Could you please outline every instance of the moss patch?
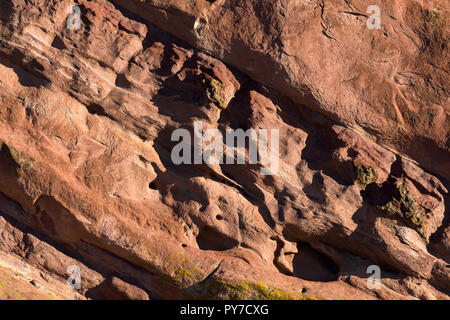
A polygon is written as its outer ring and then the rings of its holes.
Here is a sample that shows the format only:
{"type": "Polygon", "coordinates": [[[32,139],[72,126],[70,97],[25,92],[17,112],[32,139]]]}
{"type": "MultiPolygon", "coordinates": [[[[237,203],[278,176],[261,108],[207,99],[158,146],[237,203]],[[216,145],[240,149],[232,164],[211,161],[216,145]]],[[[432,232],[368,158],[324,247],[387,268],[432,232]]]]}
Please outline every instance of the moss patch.
{"type": "Polygon", "coordinates": [[[193,262],[186,258],[175,254],[171,254],[167,260],[167,264],[165,268],[165,273],[167,276],[167,280],[174,284],[177,287],[184,289],[204,280],[206,276],[203,271],[196,267],[193,262]]]}
{"type": "Polygon", "coordinates": [[[367,167],[363,165],[360,165],[356,166],[356,182],[363,187],[363,190],[368,184],[376,182],[378,178],[378,175],[375,169],[371,167],[367,167]]]}
{"type": "Polygon", "coordinates": [[[445,51],[448,45],[448,40],[446,35],[447,23],[447,18],[445,14],[440,14],[434,11],[427,10],[423,12],[423,27],[418,30],[419,35],[423,42],[424,47],[423,50],[427,51],[431,54],[434,59],[436,55],[442,55],[445,51]]]}
{"type": "Polygon", "coordinates": [[[394,184],[394,188],[391,200],[385,204],[377,207],[379,210],[388,215],[398,217],[402,219],[407,225],[415,230],[423,237],[425,237],[425,223],[423,218],[424,214],[423,210],[420,206],[411,196],[407,187],[404,183],[400,181],[396,181],[394,184]]]}
{"type": "MultiPolygon", "coordinates": [[[[204,272],[193,265],[192,261],[184,257],[176,255],[171,255],[168,260],[168,280],[183,291],[186,299],[228,300],[318,300],[321,298],[313,297],[309,297],[292,292],[275,288],[262,282],[241,281],[236,283],[209,276],[204,272]]],[[[219,263],[210,266],[208,273],[218,267],[219,263]]]]}
{"type": "Polygon", "coordinates": [[[446,17],[435,12],[428,10],[424,12],[424,18],[426,25],[427,29],[432,32],[441,32],[445,30],[446,26],[446,17]]]}
{"type": "Polygon", "coordinates": [[[19,151],[12,147],[8,147],[10,153],[12,157],[18,166],[20,171],[29,175],[30,175],[34,174],[34,170],[33,167],[34,163],[33,159],[30,158],[26,156],[23,152],[19,151]]]}
{"type": "Polygon", "coordinates": [[[204,279],[204,273],[200,270],[196,268],[192,268],[181,266],[180,266],[175,269],[173,279],[183,287],[185,287],[202,280],[204,279]]]}
{"type": "Polygon", "coordinates": [[[223,84],[219,81],[205,74],[205,78],[203,80],[203,84],[205,88],[207,96],[211,103],[212,103],[216,106],[221,109],[225,109],[226,107],[226,103],[225,92],[223,84]]]}
{"type": "Polygon", "coordinates": [[[262,282],[258,282],[242,281],[235,283],[228,282],[221,279],[212,279],[200,284],[194,289],[199,292],[201,296],[211,299],[230,300],[318,300],[321,298],[313,297],[308,297],[291,292],[274,288],[262,282]]]}

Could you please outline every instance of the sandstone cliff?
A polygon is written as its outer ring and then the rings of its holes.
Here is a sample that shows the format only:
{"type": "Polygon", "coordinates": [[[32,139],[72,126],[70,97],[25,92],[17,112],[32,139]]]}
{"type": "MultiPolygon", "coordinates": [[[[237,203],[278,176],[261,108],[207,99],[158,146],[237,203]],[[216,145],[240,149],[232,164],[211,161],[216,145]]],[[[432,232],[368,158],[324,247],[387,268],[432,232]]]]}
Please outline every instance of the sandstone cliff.
{"type": "Polygon", "coordinates": [[[381,29],[367,28],[369,1],[363,0],[126,0],[2,0],[0,8],[0,298],[131,299],[450,299],[450,188],[448,1],[379,1],[381,29]],[[279,129],[278,174],[261,175],[261,164],[174,164],[172,133],[181,127],[193,133],[195,121],[201,121],[205,129],[279,129]],[[368,267],[376,265],[381,269],[381,288],[374,290],[367,287],[368,267]],[[69,266],[77,266],[81,272],[81,287],[77,290],[66,287],[69,266]],[[79,27],[70,28],[66,22],[79,13],[79,27]]]}

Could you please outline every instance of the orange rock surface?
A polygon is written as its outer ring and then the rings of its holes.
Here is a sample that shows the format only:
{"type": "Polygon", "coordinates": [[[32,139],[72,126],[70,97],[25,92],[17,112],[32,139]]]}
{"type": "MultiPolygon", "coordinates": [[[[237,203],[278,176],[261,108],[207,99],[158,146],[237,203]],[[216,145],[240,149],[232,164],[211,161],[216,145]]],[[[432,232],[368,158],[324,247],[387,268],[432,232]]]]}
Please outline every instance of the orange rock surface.
{"type": "Polygon", "coordinates": [[[7,0],[0,3],[0,261],[19,261],[34,273],[25,281],[0,268],[0,298],[37,299],[49,293],[67,299],[450,299],[450,221],[448,189],[450,185],[448,1],[380,1],[381,29],[367,28],[369,0],[294,1],[290,0],[126,0],[58,0],[7,0]],[[185,129],[192,133],[197,120],[207,129],[279,129],[279,169],[276,175],[261,175],[262,164],[174,164],[172,157],[174,130],[185,129]],[[75,265],[81,269],[81,289],[67,289],[68,267],[75,265]],[[381,269],[380,289],[368,288],[368,267],[375,265],[381,269]],[[68,28],[67,21],[78,14],[72,6],[79,8],[79,28],[68,28]],[[25,293],[4,293],[3,282],[25,293]]]}

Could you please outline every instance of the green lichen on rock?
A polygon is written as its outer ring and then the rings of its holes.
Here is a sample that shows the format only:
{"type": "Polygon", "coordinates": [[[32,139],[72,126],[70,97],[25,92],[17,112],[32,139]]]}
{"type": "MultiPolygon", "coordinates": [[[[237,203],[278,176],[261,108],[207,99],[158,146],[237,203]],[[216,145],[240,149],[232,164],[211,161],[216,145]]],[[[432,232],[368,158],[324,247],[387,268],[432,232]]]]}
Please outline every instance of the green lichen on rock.
{"type": "Polygon", "coordinates": [[[185,287],[193,284],[204,279],[204,273],[200,270],[196,268],[190,267],[192,268],[181,266],[180,266],[175,269],[173,280],[174,280],[182,285],[181,286],[185,287]]]}
{"type": "Polygon", "coordinates": [[[8,147],[10,153],[13,159],[19,168],[19,170],[26,174],[30,175],[34,173],[33,164],[34,166],[34,161],[23,153],[23,152],[19,151],[12,147],[8,147]]]}
{"type": "MultiPolygon", "coordinates": [[[[321,300],[321,298],[314,296],[308,296],[295,292],[278,288],[260,281],[235,281],[225,280],[221,278],[209,277],[208,278],[187,289],[191,297],[198,299],[238,300],[321,300]]],[[[299,292],[304,292],[303,290],[299,290],[299,292]]]]}
{"type": "Polygon", "coordinates": [[[17,172],[20,173],[26,174],[30,176],[35,174],[34,164],[34,160],[23,152],[18,150],[13,147],[8,145],[2,141],[0,141],[0,153],[7,157],[7,158],[15,163],[17,172]]]}
{"type": "Polygon", "coordinates": [[[203,293],[201,294],[210,299],[231,300],[320,300],[316,297],[309,297],[297,294],[293,292],[274,288],[262,282],[241,281],[234,283],[219,279],[212,279],[204,283],[198,284],[201,286],[197,290],[203,293]]]}
{"type": "Polygon", "coordinates": [[[361,185],[363,189],[369,184],[377,181],[378,177],[378,175],[375,169],[371,167],[367,167],[363,165],[359,165],[357,166],[356,167],[356,182],[361,185]]]}
{"type": "Polygon", "coordinates": [[[203,80],[203,84],[205,87],[206,92],[207,96],[211,103],[212,103],[216,106],[221,109],[225,109],[226,107],[225,89],[222,83],[219,81],[207,75],[206,75],[204,79],[203,80]]]}
{"type": "Polygon", "coordinates": [[[447,18],[446,14],[435,11],[426,10],[423,15],[424,23],[423,27],[419,30],[419,34],[422,39],[424,46],[423,50],[427,51],[433,55],[439,55],[446,51],[446,49],[448,46],[448,41],[445,32],[447,29],[447,18]]]}
{"type": "Polygon", "coordinates": [[[379,210],[388,215],[398,217],[402,219],[407,225],[415,230],[423,237],[425,237],[425,224],[423,216],[424,214],[423,210],[420,206],[411,196],[407,187],[404,183],[400,181],[396,181],[394,184],[394,189],[392,197],[392,200],[385,204],[377,207],[379,210]]]}
{"type": "Polygon", "coordinates": [[[188,259],[184,257],[173,254],[167,259],[168,265],[166,268],[168,280],[173,283],[177,286],[184,289],[204,280],[205,276],[204,272],[198,268],[194,266],[194,263],[188,259]]]}
{"type": "Polygon", "coordinates": [[[207,275],[212,270],[218,269],[219,263],[214,264],[209,267],[209,272],[204,272],[198,268],[187,258],[175,255],[172,255],[168,260],[170,266],[168,269],[168,280],[182,290],[187,300],[188,299],[229,300],[317,300],[321,299],[313,296],[310,297],[290,291],[278,289],[270,285],[260,282],[243,281],[233,282],[207,275]]]}
{"type": "Polygon", "coordinates": [[[424,18],[426,25],[426,26],[430,31],[435,32],[440,32],[446,29],[446,19],[445,15],[439,15],[437,12],[426,10],[424,14],[424,18]]]}

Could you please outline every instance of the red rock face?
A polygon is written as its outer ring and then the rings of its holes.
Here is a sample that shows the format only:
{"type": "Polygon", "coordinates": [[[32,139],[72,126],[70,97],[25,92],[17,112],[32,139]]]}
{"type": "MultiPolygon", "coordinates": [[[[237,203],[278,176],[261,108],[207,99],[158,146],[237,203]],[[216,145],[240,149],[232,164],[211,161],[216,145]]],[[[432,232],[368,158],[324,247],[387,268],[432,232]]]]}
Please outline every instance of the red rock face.
{"type": "MultiPolygon", "coordinates": [[[[147,1],[96,0],[88,1],[7,0],[0,3],[0,254],[0,280],[14,287],[24,279],[10,279],[18,258],[27,263],[35,285],[24,284],[22,298],[38,298],[48,291],[57,297],[104,299],[192,298],[215,299],[447,299],[450,288],[449,195],[448,12],[444,1],[383,1],[380,6],[381,29],[368,28],[370,1],[289,1],[285,0],[147,1]],[[173,151],[178,142],[172,136],[179,128],[193,136],[196,122],[206,129],[218,129],[225,140],[226,130],[255,129],[278,130],[277,170],[272,176],[260,173],[266,163],[252,163],[246,153],[245,163],[174,163],[173,151]],[[79,290],[67,288],[68,268],[76,265],[83,275],[79,290]],[[378,290],[367,284],[375,265],[382,272],[378,290]]],[[[16,298],[0,286],[0,297],[16,298]]],[[[218,138],[219,149],[226,147],[218,138]]]]}

